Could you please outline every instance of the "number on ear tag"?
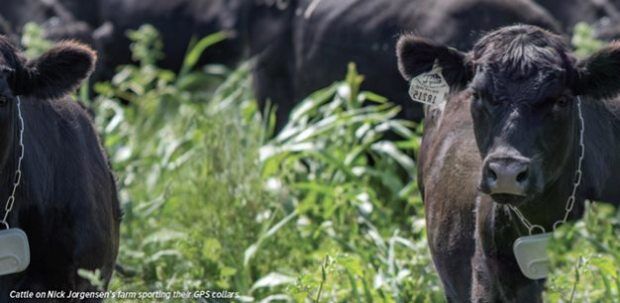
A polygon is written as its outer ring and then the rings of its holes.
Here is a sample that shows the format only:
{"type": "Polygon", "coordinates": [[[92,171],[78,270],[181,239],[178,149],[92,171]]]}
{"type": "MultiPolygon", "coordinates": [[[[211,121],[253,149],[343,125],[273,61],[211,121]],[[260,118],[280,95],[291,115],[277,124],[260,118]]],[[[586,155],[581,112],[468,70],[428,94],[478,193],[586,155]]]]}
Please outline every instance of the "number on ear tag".
{"type": "Polygon", "coordinates": [[[533,280],[546,278],[549,271],[549,259],[546,250],[549,240],[552,236],[552,233],[546,233],[521,237],[520,237],[513,243],[513,251],[519,266],[523,274],[528,278],[533,280]]]}
{"type": "Polygon", "coordinates": [[[0,231],[0,276],[20,272],[26,269],[30,262],[30,251],[27,236],[24,231],[18,228],[12,228],[0,231]]]}
{"type": "Polygon", "coordinates": [[[413,78],[410,83],[409,94],[413,101],[423,103],[432,106],[437,106],[442,104],[446,101],[447,95],[449,91],[449,87],[441,72],[442,69],[436,60],[431,71],[423,73],[413,78]]]}

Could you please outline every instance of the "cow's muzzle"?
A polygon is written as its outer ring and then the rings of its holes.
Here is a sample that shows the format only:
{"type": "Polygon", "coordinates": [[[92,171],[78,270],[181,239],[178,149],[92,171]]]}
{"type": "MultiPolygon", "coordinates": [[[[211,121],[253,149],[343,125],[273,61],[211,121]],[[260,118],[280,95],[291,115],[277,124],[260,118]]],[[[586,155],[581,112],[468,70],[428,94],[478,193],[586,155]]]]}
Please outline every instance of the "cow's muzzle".
{"type": "Polygon", "coordinates": [[[480,184],[481,191],[492,196],[496,202],[502,203],[515,204],[525,197],[531,181],[530,160],[522,157],[489,157],[485,162],[483,166],[482,178],[480,184]]]}

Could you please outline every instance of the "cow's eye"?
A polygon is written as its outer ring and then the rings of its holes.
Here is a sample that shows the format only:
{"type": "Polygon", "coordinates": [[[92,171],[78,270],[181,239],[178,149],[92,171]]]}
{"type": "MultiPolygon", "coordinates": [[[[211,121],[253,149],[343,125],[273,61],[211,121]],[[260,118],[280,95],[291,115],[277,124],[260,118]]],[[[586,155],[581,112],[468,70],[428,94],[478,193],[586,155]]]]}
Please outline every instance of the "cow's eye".
{"type": "Polygon", "coordinates": [[[485,99],[488,104],[494,107],[500,104],[501,103],[497,100],[493,98],[487,98],[485,99]]]}
{"type": "Polygon", "coordinates": [[[569,102],[568,98],[564,97],[560,97],[555,100],[555,104],[561,107],[566,107],[569,103],[569,102]]]}
{"type": "Polygon", "coordinates": [[[473,100],[477,100],[480,99],[480,93],[476,91],[473,91],[471,94],[473,100]]]}
{"type": "Polygon", "coordinates": [[[8,102],[8,98],[6,96],[0,95],[0,106],[5,106],[8,102]]]}

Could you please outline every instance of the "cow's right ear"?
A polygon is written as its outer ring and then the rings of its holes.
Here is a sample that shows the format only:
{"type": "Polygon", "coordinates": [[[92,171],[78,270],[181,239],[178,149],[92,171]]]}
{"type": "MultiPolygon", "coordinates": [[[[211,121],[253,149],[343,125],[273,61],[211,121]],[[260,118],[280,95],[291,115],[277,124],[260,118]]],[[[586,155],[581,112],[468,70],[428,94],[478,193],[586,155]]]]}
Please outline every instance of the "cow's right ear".
{"type": "Polygon", "coordinates": [[[459,51],[455,49],[436,44],[424,38],[412,35],[404,35],[399,40],[397,44],[397,53],[399,69],[404,78],[408,81],[420,74],[431,70],[436,61],[442,69],[442,73],[448,84],[452,88],[460,88],[465,86],[472,78],[472,69],[465,53],[459,51]]]}

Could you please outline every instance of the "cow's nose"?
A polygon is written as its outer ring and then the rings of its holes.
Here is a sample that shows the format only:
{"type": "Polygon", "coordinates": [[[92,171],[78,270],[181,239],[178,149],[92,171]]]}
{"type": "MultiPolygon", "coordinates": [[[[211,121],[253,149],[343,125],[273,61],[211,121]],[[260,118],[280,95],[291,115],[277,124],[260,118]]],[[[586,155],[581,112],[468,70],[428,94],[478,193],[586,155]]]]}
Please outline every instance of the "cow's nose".
{"type": "Polygon", "coordinates": [[[486,164],[483,174],[484,182],[485,182],[484,186],[487,190],[489,194],[507,194],[523,196],[529,180],[529,161],[515,158],[502,158],[498,159],[489,159],[486,164]]]}

